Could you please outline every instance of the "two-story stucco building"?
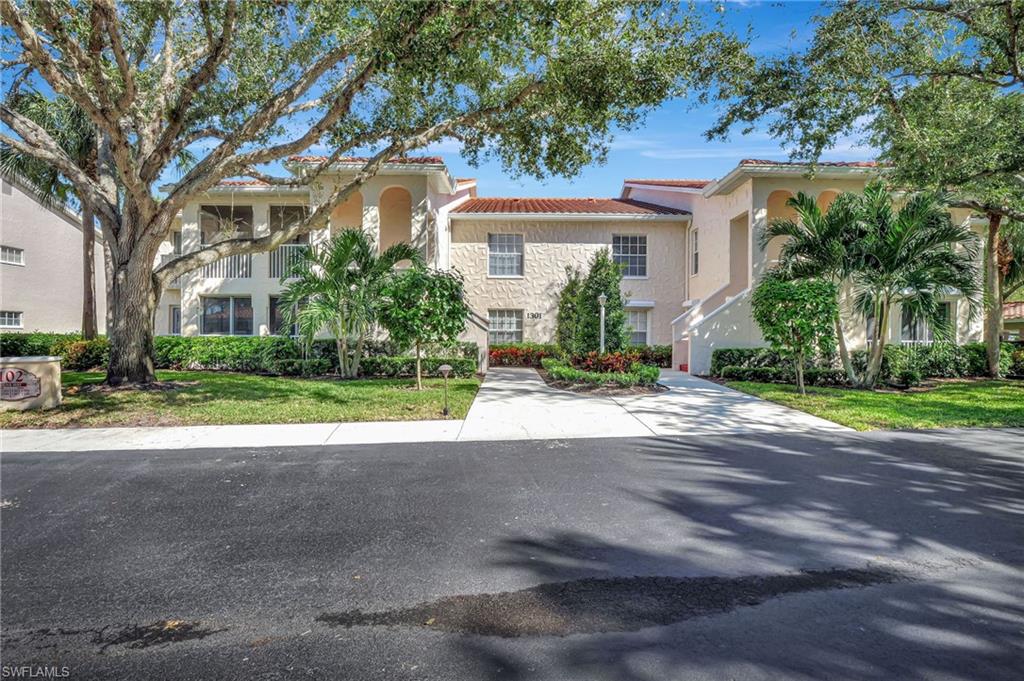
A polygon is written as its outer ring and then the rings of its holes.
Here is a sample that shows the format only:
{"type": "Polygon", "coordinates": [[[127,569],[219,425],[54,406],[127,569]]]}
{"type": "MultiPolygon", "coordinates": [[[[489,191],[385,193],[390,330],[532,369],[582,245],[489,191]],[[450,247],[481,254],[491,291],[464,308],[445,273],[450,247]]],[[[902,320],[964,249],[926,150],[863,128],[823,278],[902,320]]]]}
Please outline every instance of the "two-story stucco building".
{"type": "MultiPolygon", "coordinates": [[[[749,308],[752,286],[779,256],[779,242],[760,249],[758,234],[773,218],[790,215],[786,200],[800,191],[812,194],[825,209],[843,191],[859,191],[879,173],[875,163],[822,163],[811,178],[805,165],[746,159],[720,180],[625,180],[619,198],[593,199],[479,198],[475,180],[455,180],[440,157],[412,157],[392,160],[344,204],[333,210],[329,226],[266,254],[229,257],[180,278],[163,295],[156,320],[158,333],[259,335],[284,332],[276,308],[281,276],[300,248],[326,240],[339,230],[362,227],[384,248],[401,240],[415,245],[432,266],[462,272],[473,317],[465,336],[482,344],[522,340],[548,343],[554,336],[558,297],[569,267],[584,268],[595,251],[606,247],[623,267],[628,317],[634,343],[673,345],[673,362],[699,374],[708,371],[713,348],[763,345],[749,308]]],[[[335,185],[355,173],[365,159],[345,158],[321,175],[314,186],[283,189],[252,181],[226,181],[188,206],[177,220],[173,239],[164,245],[161,258],[231,234],[263,235],[282,228],[324,199],[335,185]]],[[[897,312],[887,333],[893,342],[930,342],[931,333],[924,325],[897,312]]],[[[980,338],[980,319],[968,323],[965,302],[950,295],[948,311],[957,321],[958,342],[980,338]]],[[[851,347],[864,347],[866,326],[845,329],[851,347]]],[[[293,157],[288,167],[297,172],[321,157],[293,157]]],[[[967,212],[955,212],[955,220],[970,220],[967,212]]]]}
{"type": "MultiPolygon", "coordinates": [[[[0,178],[0,331],[18,331],[73,332],[81,330],[84,280],[82,223],[79,215],[62,205],[42,205],[28,183],[15,175],[3,174],[0,178]]],[[[96,230],[95,238],[93,273],[98,332],[103,333],[106,325],[106,290],[102,235],[96,230]]]]}

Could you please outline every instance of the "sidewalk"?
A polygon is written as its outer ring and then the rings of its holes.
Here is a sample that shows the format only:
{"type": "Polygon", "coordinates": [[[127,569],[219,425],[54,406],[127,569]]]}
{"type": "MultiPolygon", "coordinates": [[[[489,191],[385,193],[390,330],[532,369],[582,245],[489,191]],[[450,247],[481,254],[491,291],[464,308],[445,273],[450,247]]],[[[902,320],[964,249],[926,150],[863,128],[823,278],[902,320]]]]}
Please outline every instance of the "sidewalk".
{"type": "Polygon", "coordinates": [[[0,451],[73,451],[273,447],[392,443],[708,435],[780,432],[850,431],[846,427],[679,372],[663,370],[661,382],[671,390],[658,394],[616,397],[583,395],[550,388],[533,369],[491,368],[464,420],[383,422],[72,429],[7,430],[0,433],[0,451]]]}

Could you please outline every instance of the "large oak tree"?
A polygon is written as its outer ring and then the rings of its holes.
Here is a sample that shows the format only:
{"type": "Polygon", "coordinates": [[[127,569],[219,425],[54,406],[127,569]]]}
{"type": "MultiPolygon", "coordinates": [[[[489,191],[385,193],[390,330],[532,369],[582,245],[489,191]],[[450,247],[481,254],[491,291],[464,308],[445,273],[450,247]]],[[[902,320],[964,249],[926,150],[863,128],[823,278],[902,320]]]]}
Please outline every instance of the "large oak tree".
{"type": "Polygon", "coordinates": [[[0,107],[0,141],[53,165],[72,182],[99,218],[112,263],[109,383],[152,382],[153,314],[163,287],[177,276],[228,255],[268,251],[302,233],[325,226],[332,211],[389,160],[446,137],[460,140],[467,159],[497,158],[511,171],[540,176],[550,173],[570,175],[603,156],[612,130],[634,126],[647,109],[684,92],[692,80],[704,77],[732,54],[735,44],[716,31],[705,30],[694,11],[661,3],[624,0],[513,0],[506,2],[466,0],[234,1],[0,0],[5,54],[4,77],[26,77],[45,94],[68,97],[88,115],[100,137],[97,177],[84,173],[44,129],[7,107],[0,107]],[[297,224],[263,237],[226,239],[154,267],[158,247],[168,236],[175,214],[225,177],[247,176],[282,185],[313,181],[343,155],[368,148],[368,161],[297,224]],[[328,146],[329,157],[299,178],[270,176],[267,166],[316,145],[328,146]],[[167,166],[185,148],[197,153],[197,161],[160,196],[155,188],[167,180],[167,166]]]}
{"type": "Polygon", "coordinates": [[[986,336],[990,373],[998,373],[1002,275],[1009,266],[999,255],[1009,253],[1000,229],[1007,219],[1024,220],[1024,0],[869,0],[831,3],[816,19],[814,34],[808,45],[780,54],[751,56],[746,67],[726,72],[718,94],[729,104],[709,136],[722,137],[735,127],[748,130],[760,123],[792,148],[797,159],[813,162],[840,139],[856,134],[880,151],[880,160],[888,162],[891,181],[905,187],[953,191],[952,205],[969,209],[989,220],[986,254],[986,336]]]}

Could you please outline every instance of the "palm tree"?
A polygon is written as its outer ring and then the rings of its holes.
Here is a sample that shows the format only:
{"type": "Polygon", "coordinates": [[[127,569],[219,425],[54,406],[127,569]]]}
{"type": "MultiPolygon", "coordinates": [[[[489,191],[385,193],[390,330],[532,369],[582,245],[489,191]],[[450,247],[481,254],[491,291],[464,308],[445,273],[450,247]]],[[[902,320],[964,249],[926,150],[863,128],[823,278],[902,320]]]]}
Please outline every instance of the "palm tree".
{"type": "Polygon", "coordinates": [[[933,192],[910,195],[900,209],[894,208],[892,195],[881,181],[865,187],[860,210],[864,232],[859,241],[860,262],[852,274],[856,308],[866,317],[875,319],[869,343],[869,359],[862,384],[870,388],[876,384],[880,372],[890,315],[895,304],[910,310],[914,319],[924,319],[940,338],[950,336],[950,323],[942,314],[941,297],[953,293],[961,294],[968,300],[972,318],[980,307],[980,275],[977,263],[979,240],[969,227],[952,223],[943,194],[933,192]]]}
{"type": "MultiPolygon", "coordinates": [[[[94,253],[95,243],[95,221],[92,206],[78,195],[72,184],[51,166],[6,146],[0,146],[0,166],[4,171],[21,177],[29,183],[40,203],[46,206],[65,205],[73,200],[77,202],[81,210],[83,245],[83,299],[81,332],[85,339],[95,338],[97,330],[96,314],[94,253]]],[[[36,123],[51,135],[72,160],[90,176],[95,176],[97,159],[97,141],[94,127],[86,114],[68,98],[59,96],[51,100],[34,91],[11,93],[6,102],[7,106],[36,123]]]]}
{"type": "Polygon", "coordinates": [[[378,321],[383,289],[395,274],[397,265],[403,261],[419,264],[421,259],[418,251],[406,243],[395,244],[378,255],[374,242],[363,230],[349,229],[341,232],[326,243],[306,249],[299,260],[282,278],[284,287],[278,304],[286,325],[296,324],[307,348],[316,335],[325,329],[335,336],[341,376],[353,378],[357,376],[364,343],[378,321]],[[349,363],[350,341],[354,341],[354,356],[349,363]]]}
{"type": "MultiPolygon", "coordinates": [[[[788,238],[781,249],[777,270],[782,276],[792,279],[814,278],[830,281],[836,285],[838,290],[848,283],[861,262],[859,243],[864,231],[859,215],[859,197],[850,193],[844,193],[837,197],[827,211],[823,211],[812,196],[801,192],[787,201],[787,205],[794,209],[798,219],[776,219],[769,224],[760,237],[762,250],[775,236],[788,238]]],[[[837,305],[837,313],[834,321],[836,337],[842,364],[850,384],[856,384],[856,377],[844,336],[841,306],[837,305]]]]}

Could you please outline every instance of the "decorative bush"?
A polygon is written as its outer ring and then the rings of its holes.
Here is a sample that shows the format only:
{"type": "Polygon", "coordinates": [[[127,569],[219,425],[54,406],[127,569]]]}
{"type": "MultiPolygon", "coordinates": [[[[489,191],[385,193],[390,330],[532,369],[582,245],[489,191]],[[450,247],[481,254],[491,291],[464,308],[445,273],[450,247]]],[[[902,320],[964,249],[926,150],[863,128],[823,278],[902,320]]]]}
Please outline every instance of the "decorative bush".
{"type": "Polygon", "coordinates": [[[489,347],[489,364],[496,366],[539,367],[542,358],[558,355],[558,347],[553,344],[523,343],[513,343],[509,344],[494,344],[489,347]]]}
{"type": "Polygon", "coordinates": [[[631,350],[636,351],[639,355],[641,363],[655,366],[663,368],[667,368],[671,367],[672,357],[672,345],[653,345],[651,346],[634,346],[631,350]]]}
{"type": "Polygon", "coordinates": [[[572,357],[570,361],[571,365],[581,370],[600,373],[622,373],[627,371],[631,365],[641,362],[639,353],[629,351],[607,352],[602,355],[596,352],[589,352],[584,355],[572,357]]]}
{"type": "MultiPolygon", "coordinates": [[[[384,356],[375,356],[362,359],[360,366],[360,375],[370,377],[414,377],[416,373],[416,358],[411,356],[390,357],[384,356]]],[[[476,372],[476,363],[473,359],[458,357],[422,357],[421,362],[423,374],[428,377],[440,375],[439,367],[446,364],[452,367],[451,377],[470,377],[476,372]]]]}
{"type": "Polygon", "coordinates": [[[727,367],[750,368],[759,367],[780,367],[784,361],[778,353],[768,348],[722,348],[713,350],[710,371],[710,375],[725,378],[722,371],[727,367]]]}
{"type": "Polygon", "coordinates": [[[80,333],[66,333],[31,332],[29,333],[10,333],[0,334],[0,356],[43,356],[57,354],[51,351],[59,343],[64,344],[83,339],[80,333]]]}
{"type": "Polygon", "coordinates": [[[581,369],[554,358],[544,358],[542,362],[542,366],[554,380],[583,384],[598,385],[614,385],[625,387],[640,385],[652,385],[656,383],[660,373],[658,367],[640,364],[635,362],[628,366],[628,370],[621,372],[605,372],[589,371],[581,369]]]}
{"type": "Polygon", "coordinates": [[[81,371],[105,367],[109,359],[109,343],[106,338],[99,337],[89,340],[61,341],[55,344],[52,349],[52,354],[62,356],[62,368],[66,370],[81,371]]]}
{"type": "Polygon", "coordinates": [[[283,375],[308,377],[324,375],[328,374],[331,370],[331,363],[325,359],[276,359],[270,361],[268,368],[273,373],[283,375]]]}
{"type": "Polygon", "coordinates": [[[789,382],[793,372],[779,368],[760,366],[755,367],[733,366],[726,366],[721,368],[720,373],[720,377],[727,380],[762,382],[774,383],[777,382],[789,382]]]}
{"type": "Polygon", "coordinates": [[[1024,348],[1020,348],[1011,353],[1010,365],[1008,373],[1009,375],[1019,377],[1024,377],[1024,348]]]}

